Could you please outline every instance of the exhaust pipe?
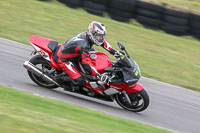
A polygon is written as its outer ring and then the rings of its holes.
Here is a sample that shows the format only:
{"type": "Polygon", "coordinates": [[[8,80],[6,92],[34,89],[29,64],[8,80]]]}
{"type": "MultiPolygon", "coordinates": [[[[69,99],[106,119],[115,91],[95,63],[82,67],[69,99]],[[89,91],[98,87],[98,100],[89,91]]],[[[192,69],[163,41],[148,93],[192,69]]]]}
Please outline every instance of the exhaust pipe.
{"type": "Polygon", "coordinates": [[[27,70],[33,73],[37,76],[38,76],[44,80],[48,82],[52,82],[58,86],[60,86],[58,83],[51,78],[45,74],[34,65],[30,62],[29,61],[25,61],[23,65],[27,70]]]}

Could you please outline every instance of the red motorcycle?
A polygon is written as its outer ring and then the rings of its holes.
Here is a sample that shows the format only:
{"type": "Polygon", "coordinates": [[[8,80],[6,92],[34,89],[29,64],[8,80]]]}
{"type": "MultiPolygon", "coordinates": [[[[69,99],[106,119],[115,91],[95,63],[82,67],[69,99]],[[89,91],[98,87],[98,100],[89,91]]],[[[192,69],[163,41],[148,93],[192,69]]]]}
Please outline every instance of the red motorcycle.
{"type": "Polygon", "coordinates": [[[113,102],[115,100],[123,108],[127,110],[135,112],[139,112],[144,110],[148,107],[149,103],[149,97],[147,93],[142,86],[138,82],[141,76],[140,70],[138,66],[134,60],[130,59],[130,57],[124,46],[120,43],[118,43],[119,48],[120,48],[123,55],[118,61],[112,62],[106,54],[96,51],[89,51],[89,57],[92,61],[92,65],[96,68],[99,73],[109,76],[111,80],[109,84],[105,84],[104,82],[100,81],[95,77],[87,74],[79,61],[72,63],[77,67],[79,71],[85,78],[85,82],[84,86],[80,86],[78,90],[71,89],[70,87],[66,87],[68,84],[66,83],[65,87],[59,85],[55,80],[54,82],[54,77],[59,76],[64,74],[64,72],[53,59],[53,54],[56,48],[59,44],[58,42],[53,40],[42,37],[36,36],[31,36],[30,42],[35,50],[32,53],[33,57],[28,61],[24,61],[24,66],[27,70],[29,76],[32,80],[34,82],[40,86],[51,89],[59,87],[63,87],[67,91],[78,93],[95,98],[101,99],[101,100],[113,102]]]}

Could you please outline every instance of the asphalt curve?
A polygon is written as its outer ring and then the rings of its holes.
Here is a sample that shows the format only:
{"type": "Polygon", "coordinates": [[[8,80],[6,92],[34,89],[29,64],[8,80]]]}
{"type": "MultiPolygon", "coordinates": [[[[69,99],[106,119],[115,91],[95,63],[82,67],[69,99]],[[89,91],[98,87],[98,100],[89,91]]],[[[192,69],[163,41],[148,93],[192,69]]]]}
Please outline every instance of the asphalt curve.
{"type": "Polygon", "coordinates": [[[86,107],[94,110],[104,112],[113,115],[131,120],[138,121],[174,131],[174,132],[185,133],[200,133],[200,93],[190,90],[168,84],[154,80],[143,77],[141,78],[140,82],[144,87],[147,91],[150,97],[150,104],[148,108],[144,111],[139,113],[135,113],[124,110],[115,103],[106,102],[94,99],[76,94],[67,92],[63,92],[61,88],[54,90],[50,90],[40,87],[35,84],[30,80],[26,71],[23,67],[23,62],[30,59],[30,54],[33,48],[27,45],[1,38],[0,39],[0,83],[14,88],[20,90],[35,94],[42,96],[51,98],[73,104],[80,106],[86,107]]]}

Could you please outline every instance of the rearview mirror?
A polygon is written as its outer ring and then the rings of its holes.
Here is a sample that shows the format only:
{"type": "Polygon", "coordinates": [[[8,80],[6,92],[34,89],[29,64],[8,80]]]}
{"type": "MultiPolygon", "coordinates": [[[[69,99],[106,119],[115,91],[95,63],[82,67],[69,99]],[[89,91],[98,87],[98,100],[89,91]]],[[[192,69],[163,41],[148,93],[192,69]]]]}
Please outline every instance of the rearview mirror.
{"type": "Polygon", "coordinates": [[[121,50],[125,50],[125,49],[124,45],[119,42],[118,41],[118,45],[121,50]]]}
{"type": "Polygon", "coordinates": [[[118,41],[118,45],[120,49],[125,51],[128,58],[130,58],[130,57],[127,51],[126,50],[124,45],[119,42],[118,41]]]}

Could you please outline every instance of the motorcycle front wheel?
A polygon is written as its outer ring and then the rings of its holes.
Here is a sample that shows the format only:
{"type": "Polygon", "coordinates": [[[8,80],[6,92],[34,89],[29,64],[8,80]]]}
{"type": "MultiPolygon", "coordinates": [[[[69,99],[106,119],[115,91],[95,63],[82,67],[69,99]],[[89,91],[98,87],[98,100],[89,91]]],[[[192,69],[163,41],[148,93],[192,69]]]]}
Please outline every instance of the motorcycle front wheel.
{"type": "Polygon", "coordinates": [[[146,91],[143,89],[144,90],[137,92],[139,91],[136,91],[132,93],[128,94],[128,96],[130,100],[131,103],[128,102],[124,94],[123,93],[119,93],[115,95],[115,99],[118,104],[123,108],[130,111],[135,112],[140,112],[144,110],[148,107],[149,103],[149,97],[146,91]]]}

